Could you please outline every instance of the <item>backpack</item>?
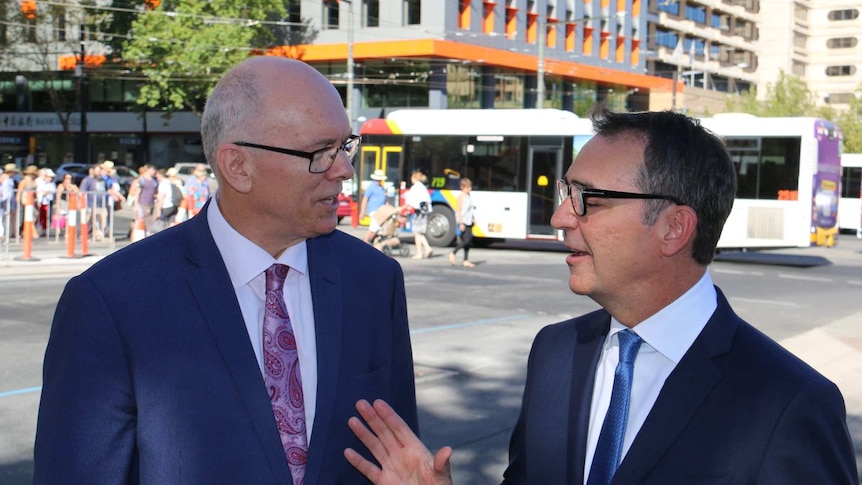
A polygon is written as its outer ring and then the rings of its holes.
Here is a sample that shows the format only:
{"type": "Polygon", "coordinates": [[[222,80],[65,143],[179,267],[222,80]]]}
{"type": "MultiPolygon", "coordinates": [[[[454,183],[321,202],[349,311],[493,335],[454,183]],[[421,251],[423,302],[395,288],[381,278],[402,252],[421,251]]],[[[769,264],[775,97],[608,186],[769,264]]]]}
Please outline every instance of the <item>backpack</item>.
{"type": "Polygon", "coordinates": [[[171,182],[171,201],[174,207],[179,208],[183,198],[182,192],[180,188],[175,184],[171,182]]]}

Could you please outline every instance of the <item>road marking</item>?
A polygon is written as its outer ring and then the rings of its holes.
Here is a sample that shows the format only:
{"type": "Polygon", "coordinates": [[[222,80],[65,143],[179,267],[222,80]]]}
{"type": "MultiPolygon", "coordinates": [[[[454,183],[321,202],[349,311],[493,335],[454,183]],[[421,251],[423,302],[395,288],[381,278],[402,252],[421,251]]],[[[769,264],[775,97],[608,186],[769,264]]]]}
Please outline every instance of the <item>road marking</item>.
{"type": "Polygon", "coordinates": [[[721,268],[721,269],[713,267],[714,268],[710,268],[710,271],[716,273],[732,274],[737,275],[763,276],[765,274],[762,272],[748,271],[738,270],[734,270],[721,268]]]}
{"type": "Polygon", "coordinates": [[[528,315],[524,314],[518,314],[514,315],[506,316],[491,319],[487,319],[442,326],[424,328],[410,331],[410,334],[413,335],[460,328],[511,321],[527,318],[528,315]]]}
{"type": "Polygon", "coordinates": [[[0,398],[16,395],[24,394],[34,392],[38,392],[42,390],[41,386],[35,387],[20,389],[9,391],[4,392],[0,392],[0,398]]]}
{"type": "Polygon", "coordinates": [[[799,280],[821,282],[830,283],[834,281],[830,278],[816,277],[811,276],[807,276],[787,274],[783,274],[779,273],[778,276],[779,278],[799,280]]]}
{"type": "Polygon", "coordinates": [[[738,297],[730,297],[730,299],[744,302],[749,303],[767,304],[781,306],[796,307],[800,306],[798,304],[791,302],[787,302],[772,300],[754,299],[750,298],[738,297]]]}

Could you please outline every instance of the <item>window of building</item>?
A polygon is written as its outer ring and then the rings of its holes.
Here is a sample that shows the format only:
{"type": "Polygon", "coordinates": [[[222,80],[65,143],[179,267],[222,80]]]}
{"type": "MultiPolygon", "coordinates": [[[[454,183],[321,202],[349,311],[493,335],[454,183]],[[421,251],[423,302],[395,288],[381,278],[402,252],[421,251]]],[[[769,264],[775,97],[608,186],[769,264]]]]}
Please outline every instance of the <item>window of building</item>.
{"type": "Polygon", "coordinates": [[[323,9],[322,24],[323,29],[339,29],[339,2],[336,0],[324,0],[322,4],[323,9]]]}
{"type": "Polygon", "coordinates": [[[809,10],[803,6],[799,4],[794,4],[794,11],[795,19],[802,22],[807,22],[809,10]]]}
{"type": "Polygon", "coordinates": [[[506,39],[514,39],[517,34],[517,15],[518,9],[515,7],[506,6],[506,24],[505,28],[506,32],[506,39]]]}
{"type": "Polygon", "coordinates": [[[656,45],[666,47],[672,49],[676,48],[678,41],[678,34],[673,31],[657,30],[655,36],[656,34],[656,45]]]}
{"type": "Polygon", "coordinates": [[[834,66],[828,66],[826,69],[826,76],[847,76],[854,75],[856,71],[856,67],[852,65],[838,65],[834,66]]]}
{"type": "Polygon", "coordinates": [[[656,6],[659,11],[662,11],[673,15],[678,16],[680,11],[679,8],[679,1],[659,1],[661,2],[656,2],[656,6]]]}
{"type": "Polygon", "coordinates": [[[54,25],[54,39],[59,42],[63,42],[66,41],[66,12],[64,7],[54,6],[52,9],[52,14],[54,25]]]}
{"type": "Polygon", "coordinates": [[[828,19],[832,21],[853,20],[859,17],[859,9],[843,9],[841,10],[833,10],[828,13],[828,19]]]}
{"type": "Polygon", "coordinates": [[[801,62],[797,61],[793,61],[791,68],[791,73],[796,76],[803,77],[805,76],[805,64],[801,62]]]}
{"type": "Polygon", "coordinates": [[[362,21],[362,27],[379,27],[379,0],[363,0],[362,21]]]}
{"type": "Polygon", "coordinates": [[[827,40],[827,48],[849,48],[854,47],[858,44],[858,39],[854,37],[844,37],[840,38],[832,38],[827,40]]]}
{"type": "Polygon", "coordinates": [[[483,2],[483,33],[490,34],[495,32],[496,24],[496,17],[495,13],[496,5],[493,3],[487,2],[483,2]]]}
{"type": "Polygon", "coordinates": [[[830,93],[825,96],[825,102],[831,104],[848,104],[855,100],[856,98],[854,94],[845,92],[846,93],[830,93]]]}
{"type": "Polygon", "coordinates": [[[25,41],[31,43],[35,43],[38,41],[37,36],[37,27],[36,20],[25,19],[24,23],[25,41]]]}
{"type": "MultiPolygon", "coordinates": [[[[7,26],[5,22],[0,21],[0,46],[8,46],[8,33],[7,26]]],[[[7,16],[7,2],[0,2],[0,20],[6,20],[7,16]]]]}
{"type": "Polygon", "coordinates": [[[403,7],[404,5],[404,16],[403,20],[405,25],[417,25],[421,23],[421,0],[404,0],[403,7]]]}
{"type": "Polygon", "coordinates": [[[700,24],[706,24],[706,11],[705,7],[694,5],[686,5],[686,11],[685,18],[693,21],[700,24]]]}
{"type": "Polygon", "coordinates": [[[471,16],[471,0],[460,0],[459,12],[458,25],[459,29],[466,30],[470,30],[471,16]]]}
{"type": "Polygon", "coordinates": [[[288,43],[292,45],[304,43],[306,42],[304,35],[305,33],[305,26],[302,19],[301,12],[301,2],[290,2],[287,8],[287,19],[289,23],[288,28],[288,43]]]}

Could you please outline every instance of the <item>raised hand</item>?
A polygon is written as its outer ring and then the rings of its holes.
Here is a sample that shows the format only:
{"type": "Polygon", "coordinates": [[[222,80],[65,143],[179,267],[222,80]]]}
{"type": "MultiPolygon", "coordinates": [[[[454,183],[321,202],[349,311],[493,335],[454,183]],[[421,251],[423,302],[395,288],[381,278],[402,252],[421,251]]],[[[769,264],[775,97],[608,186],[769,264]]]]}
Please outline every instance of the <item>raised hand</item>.
{"type": "Polygon", "coordinates": [[[452,452],[450,447],[443,447],[433,456],[430,452],[401,418],[388,404],[381,400],[376,400],[373,406],[363,399],[355,404],[358,412],[368,425],[370,430],[356,416],[349,419],[348,426],[372,454],[379,463],[380,467],[364,458],[353,449],[347,448],[344,453],[346,459],[375,485],[452,485],[452,481],[449,462],[452,452]]]}

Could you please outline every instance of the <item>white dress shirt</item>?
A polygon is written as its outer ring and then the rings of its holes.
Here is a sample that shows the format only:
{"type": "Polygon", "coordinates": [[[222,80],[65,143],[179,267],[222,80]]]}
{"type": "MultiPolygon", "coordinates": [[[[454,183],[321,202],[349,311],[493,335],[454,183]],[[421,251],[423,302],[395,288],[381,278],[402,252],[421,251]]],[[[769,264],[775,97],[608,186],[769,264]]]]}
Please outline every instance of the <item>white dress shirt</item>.
{"type": "MultiPolygon", "coordinates": [[[[621,458],[621,462],[656,401],[665,381],[703,329],[717,307],[717,295],[708,270],[701,279],[682,296],[632,329],[643,340],[634,363],[630,405],[621,458]]],[[[619,360],[618,332],[628,329],[612,317],[610,331],[604,343],[601,357],[596,372],[590,415],[584,474],[584,484],[588,478],[602,425],[610,403],[615,370],[619,360]]]]}
{"type": "Polygon", "coordinates": [[[207,219],[215,242],[227,268],[242,314],[250,342],[263,375],[262,333],[263,327],[266,277],[264,273],[273,263],[281,263],[290,267],[284,286],[284,298],[297,343],[304,399],[307,438],[310,443],[315,413],[317,381],[317,365],[314,317],[307,261],[307,247],[304,241],[288,248],[276,259],[231,227],[219,210],[217,194],[207,211],[207,219]]]}

